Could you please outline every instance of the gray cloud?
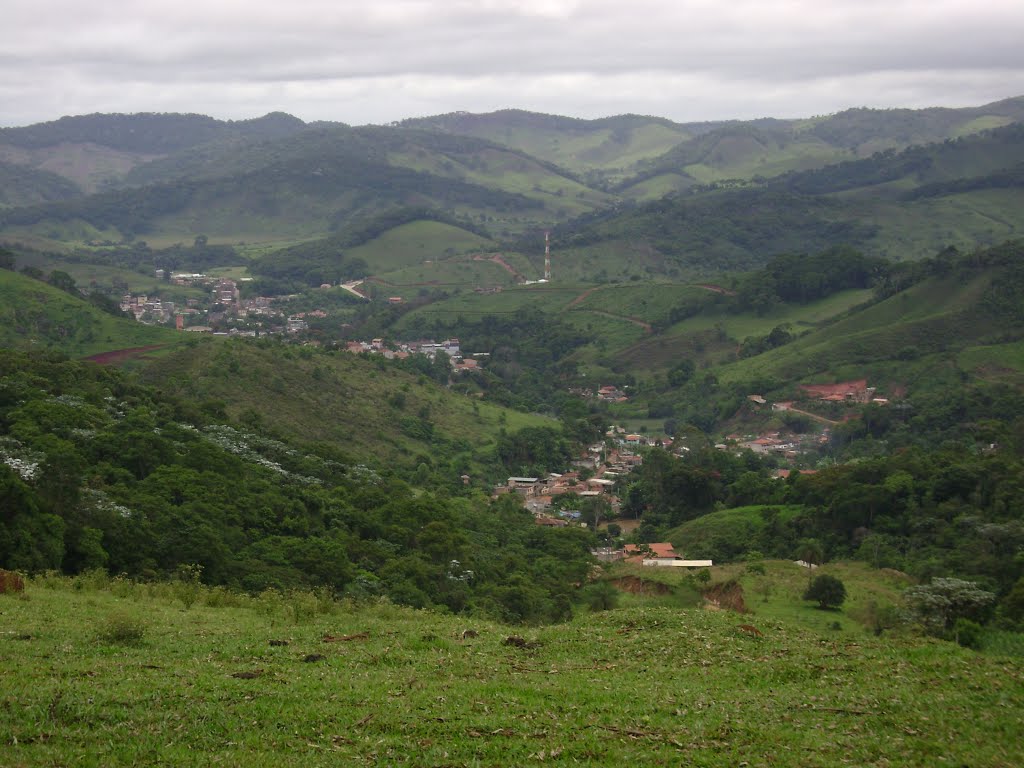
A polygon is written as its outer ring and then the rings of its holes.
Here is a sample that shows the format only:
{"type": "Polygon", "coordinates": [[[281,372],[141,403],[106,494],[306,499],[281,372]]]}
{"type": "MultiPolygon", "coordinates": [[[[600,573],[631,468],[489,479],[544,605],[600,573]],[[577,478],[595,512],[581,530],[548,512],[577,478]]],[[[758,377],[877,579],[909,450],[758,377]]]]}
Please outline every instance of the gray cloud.
{"type": "Polygon", "coordinates": [[[484,111],[512,107],[588,117],[631,112],[657,114],[679,120],[810,115],[861,105],[882,107],[974,104],[1024,93],[1024,4],[1016,1],[914,0],[732,0],[728,3],[693,0],[519,0],[376,0],[372,3],[318,0],[205,0],[94,0],[6,0],[0,55],[0,123],[12,125],[95,111],[196,111],[231,118],[252,117],[278,108],[308,119],[332,119],[357,124],[456,110],[484,111]]]}

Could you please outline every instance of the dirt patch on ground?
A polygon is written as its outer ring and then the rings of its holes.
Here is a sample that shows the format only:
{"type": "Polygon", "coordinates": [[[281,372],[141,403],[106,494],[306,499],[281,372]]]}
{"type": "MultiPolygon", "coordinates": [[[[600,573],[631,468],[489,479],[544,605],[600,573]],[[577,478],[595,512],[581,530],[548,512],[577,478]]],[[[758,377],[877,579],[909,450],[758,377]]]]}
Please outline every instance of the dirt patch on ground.
{"type": "Polygon", "coordinates": [[[142,357],[152,351],[162,348],[167,345],[160,344],[140,347],[122,349],[98,354],[83,358],[85,362],[91,362],[103,365],[119,365],[130,360],[142,357]]]}
{"type": "Polygon", "coordinates": [[[738,582],[730,580],[726,582],[711,585],[703,591],[703,596],[709,607],[729,610],[739,613],[749,613],[745,604],[742,586],[738,582]]]}
{"type": "Polygon", "coordinates": [[[668,594],[672,591],[670,586],[660,582],[645,580],[636,576],[624,576],[612,581],[613,585],[620,590],[634,594],[649,595],[663,595],[668,594]]]}

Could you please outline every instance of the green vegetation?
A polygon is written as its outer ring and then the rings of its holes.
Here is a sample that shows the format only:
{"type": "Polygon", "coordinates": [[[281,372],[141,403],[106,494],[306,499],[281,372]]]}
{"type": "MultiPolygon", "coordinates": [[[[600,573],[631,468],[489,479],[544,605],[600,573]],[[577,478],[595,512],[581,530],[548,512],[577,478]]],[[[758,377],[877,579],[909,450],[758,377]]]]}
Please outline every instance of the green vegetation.
{"type": "Polygon", "coordinates": [[[551,419],[510,411],[491,403],[480,403],[448,393],[417,370],[363,355],[292,348],[273,342],[258,344],[239,342],[193,344],[148,365],[141,376],[164,391],[195,402],[217,401],[230,418],[255,425],[304,444],[323,442],[337,446],[350,456],[408,468],[423,463],[442,478],[441,483],[455,483],[462,474],[490,476],[496,467],[487,463],[493,453],[501,426],[513,432],[524,427],[555,424],[551,419]]]}
{"type": "MultiPolygon", "coordinates": [[[[112,369],[4,350],[0,355],[0,500],[0,567],[36,572],[57,568],[72,574],[99,568],[141,579],[177,574],[176,595],[192,594],[197,581],[253,591],[322,587],[360,599],[387,594],[397,602],[514,622],[536,623],[564,620],[573,614],[574,587],[591,568],[592,534],[580,529],[540,529],[518,503],[494,502],[444,472],[433,478],[430,454],[424,453],[416,470],[416,491],[389,469],[366,466],[368,437],[340,447],[317,433],[289,439],[260,428],[261,413],[252,408],[233,424],[226,419],[224,402],[208,398],[186,400],[165,396],[112,369]]],[[[404,435],[430,444],[438,463],[450,450],[455,460],[469,463],[469,452],[485,453],[486,447],[470,444],[464,449],[438,431],[423,410],[406,414],[400,410],[422,394],[409,388],[409,401],[396,399],[388,417],[404,435]]],[[[209,344],[220,348],[210,363],[232,375],[231,347],[209,344]]]]}
{"type": "Polygon", "coordinates": [[[34,169],[21,165],[0,161],[0,208],[20,206],[71,198],[80,194],[79,188],[72,182],[54,173],[34,169]]]}
{"type": "Polygon", "coordinates": [[[486,250],[492,243],[478,234],[441,222],[429,221],[416,221],[390,229],[378,237],[350,250],[350,257],[363,260],[375,275],[404,267],[419,265],[424,261],[449,256],[474,250],[486,250]]]}
{"type": "Polygon", "coordinates": [[[815,626],[802,619],[644,606],[605,611],[563,625],[517,633],[485,620],[445,616],[386,605],[339,605],[302,591],[248,597],[208,589],[186,614],[167,585],[80,577],[70,583],[54,578],[33,579],[23,597],[0,596],[10,633],[0,649],[6,673],[5,691],[20,702],[0,726],[10,759],[27,766],[72,762],[200,764],[215,761],[274,766],[361,761],[456,765],[575,761],[596,765],[686,761],[712,766],[734,765],[770,753],[791,764],[932,765],[939,756],[956,763],[1013,764],[1022,758],[1016,723],[1024,698],[1019,660],[969,651],[948,643],[886,633],[882,638],[815,626]],[[119,615],[143,631],[140,639],[128,643],[97,636],[119,615]],[[762,637],[750,637],[736,626],[752,620],[762,637]]]}
{"type": "MultiPolygon", "coordinates": [[[[239,125],[188,116],[97,117],[0,134],[20,172],[0,217],[5,237],[61,241],[62,253],[0,249],[0,567],[31,573],[27,594],[0,596],[16,634],[0,650],[20,705],[0,736],[19,764],[176,762],[313,763],[337,759],[450,765],[543,761],[749,763],[769,750],[785,763],[933,764],[938,758],[1005,765],[1017,761],[1024,618],[1024,242],[998,240],[1021,231],[1022,101],[971,110],[855,111],[809,120],[681,126],[637,115],[583,122],[526,113],[445,116],[388,127],[307,126],[282,114],[239,125]],[[242,295],[276,295],[274,311],[306,314],[309,328],[275,339],[190,338],[124,320],[111,300],[133,284],[150,287],[154,268],[253,275],[242,295]],[[580,456],[616,452],[614,425],[675,440],[639,449],[643,465],[605,476],[618,502],[566,493],[551,511],[576,510],[587,527],[537,525],[517,494],[490,495],[507,476],[568,472],[580,456]],[[107,137],[105,161],[121,169],[97,196],[67,196],[64,182],[35,173],[54,135],[67,145],[107,137]],[[622,539],[634,544],[670,541],[685,557],[715,560],[713,569],[598,567],[590,548],[622,539]],[[378,339],[383,345],[456,338],[478,365],[453,370],[445,354],[395,359],[344,352],[343,341],[378,339]],[[152,344],[160,352],[122,372],[65,358],[152,344]],[[545,229],[552,228],[553,281],[519,285],[540,276],[545,229]],[[359,279],[369,300],[328,286],[359,279]],[[832,393],[800,386],[865,380],[832,393]],[[89,695],[75,680],[92,670],[89,695]]],[[[98,164],[74,172],[97,183],[98,164]]]]}
{"type": "MultiPolygon", "coordinates": [[[[143,325],[122,317],[111,315],[109,303],[102,308],[81,298],[75,291],[71,294],[61,288],[0,268],[0,346],[55,351],[74,356],[84,356],[131,347],[174,344],[181,342],[181,336],[168,329],[143,325]]],[[[112,311],[120,315],[115,303],[112,311]]]]}
{"type": "Polygon", "coordinates": [[[814,578],[804,595],[804,599],[816,601],[820,609],[824,610],[838,608],[846,599],[846,590],[842,581],[835,577],[827,574],[822,574],[814,578]]]}

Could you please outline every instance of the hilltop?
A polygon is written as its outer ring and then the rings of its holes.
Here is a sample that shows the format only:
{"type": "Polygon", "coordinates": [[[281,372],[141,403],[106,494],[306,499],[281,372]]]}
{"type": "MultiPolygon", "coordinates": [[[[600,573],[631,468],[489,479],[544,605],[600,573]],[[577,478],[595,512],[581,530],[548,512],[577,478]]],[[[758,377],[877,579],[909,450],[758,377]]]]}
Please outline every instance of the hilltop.
{"type": "MultiPolygon", "coordinates": [[[[850,110],[826,117],[678,124],[661,118],[632,115],[582,120],[510,110],[481,115],[459,113],[378,126],[308,123],[280,113],[249,121],[223,122],[197,115],[92,115],[0,131],[0,172],[15,181],[0,212],[0,232],[7,239],[63,250],[144,239],[160,248],[201,236],[261,253],[312,241],[349,240],[365,221],[403,208],[419,208],[469,225],[484,238],[536,259],[538,232],[557,226],[559,259],[565,275],[604,274],[611,280],[653,274],[672,277],[754,266],[767,255],[806,243],[815,248],[843,243],[902,258],[915,258],[945,245],[967,246],[1013,236],[1020,229],[1012,199],[1019,156],[1002,134],[1024,117],[1020,98],[968,109],[850,110]],[[940,160],[925,174],[928,157],[958,152],[965,139],[974,157],[951,165],[940,160]],[[842,202],[830,197],[841,190],[849,193],[842,202]],[[980,152],[990,151],[990,163],[977,159],[980,152]]],[[[438,250],[463,250],[459,235],[438,250]]]]}

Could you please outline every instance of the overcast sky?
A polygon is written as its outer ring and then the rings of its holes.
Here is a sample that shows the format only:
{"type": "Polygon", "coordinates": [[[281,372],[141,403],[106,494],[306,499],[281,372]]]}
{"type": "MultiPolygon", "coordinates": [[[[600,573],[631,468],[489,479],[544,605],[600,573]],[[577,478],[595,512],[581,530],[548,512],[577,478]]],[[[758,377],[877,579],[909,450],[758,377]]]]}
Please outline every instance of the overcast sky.
{"type": "Polygon", "coordinates": [[[307,120],[337,120],[356,125],[463,110],[477,113],[512,107],[583,118],[635,112],[683,120],[812,116],[856,106],[884,107],[969,106],[1024,94],[1024,0],[516,0],[122,0],[2,0],[0,48],[0,125],[21,125],[91,112],[196,112],[235,120],[281,110],[307,120]]]}

